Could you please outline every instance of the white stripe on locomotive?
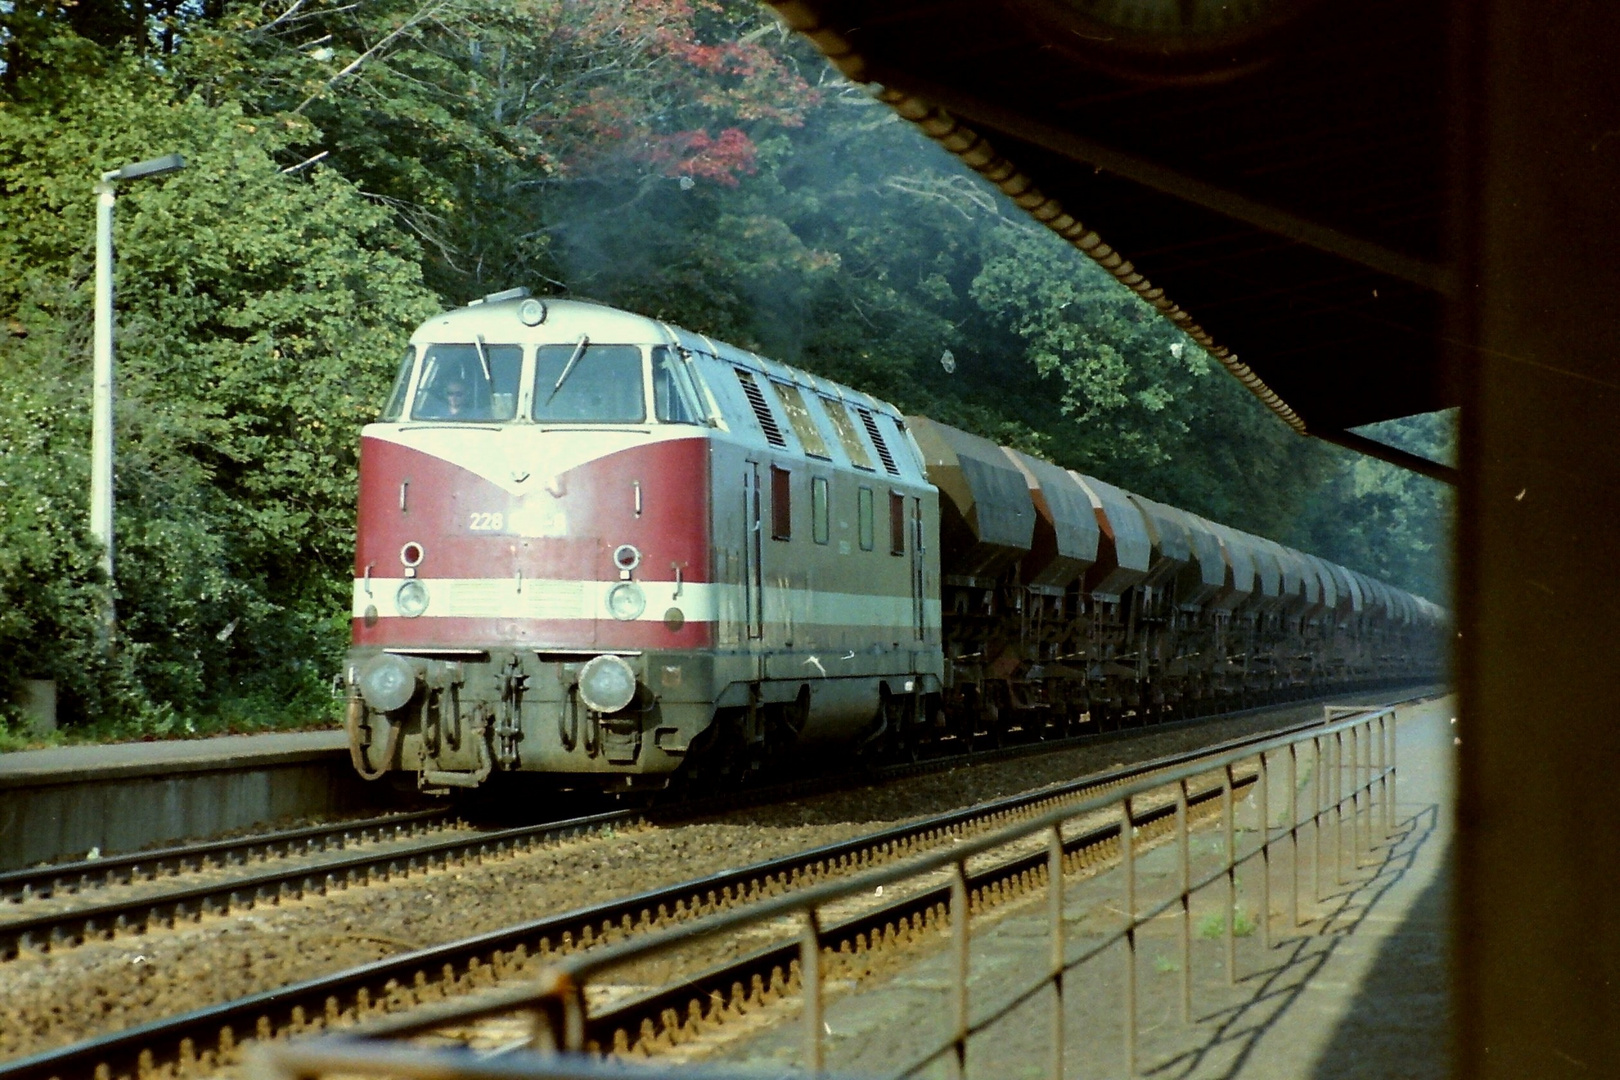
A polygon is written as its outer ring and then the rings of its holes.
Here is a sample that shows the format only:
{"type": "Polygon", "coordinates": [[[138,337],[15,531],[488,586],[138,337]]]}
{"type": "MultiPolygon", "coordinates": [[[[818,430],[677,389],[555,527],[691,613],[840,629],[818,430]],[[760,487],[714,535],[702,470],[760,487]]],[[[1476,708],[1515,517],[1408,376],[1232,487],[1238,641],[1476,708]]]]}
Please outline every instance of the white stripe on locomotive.
{"type": "MultiPolygon", "coordinates": [[[[608,593],[621,582],[616,580],[448,578],[416,579],[371,577],[354,579],[352,617],[364,618],[368,607],[375,606],[379,617],[403,617],[394,604],[397,591],[406,580],[418,580],[429,590],[429,607],[418,619],[466,618],[615,621],[608,605],[608,593]]],[[[807,626],[909,627],[915,612],[910,594],[879,595],[796,588],[766,583],[762,593],[767,623],[789,622],[807,626]]],[[[662,622],[669,607],[679,607],[686,622],[716,622],[744,610],[744,586],[732,583],[683,582],[678,585],[669,581],[637,581],[646,598],[646,608],[634,622],[662,622]]],[[[925,623],[937,628],[942,614],[938,598],[925,600],[925,623]]]]}

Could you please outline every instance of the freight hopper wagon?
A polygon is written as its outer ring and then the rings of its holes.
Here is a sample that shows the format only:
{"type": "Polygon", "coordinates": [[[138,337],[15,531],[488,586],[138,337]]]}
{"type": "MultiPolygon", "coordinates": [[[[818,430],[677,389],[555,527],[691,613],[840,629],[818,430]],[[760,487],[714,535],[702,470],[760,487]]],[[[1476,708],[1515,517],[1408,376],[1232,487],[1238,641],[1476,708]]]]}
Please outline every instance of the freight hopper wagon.
{"type": "Polygon", "coordinates": [[[1418,675],[1435,667],[1440,609],[1339,567],[1224,528],[923,418],[904,419],[888,403],[676,327],[584,301],[536,299],[514,290],[432,319],[415,333],[380,421],[363,430],[347,722],[355,766],[367,778],[394,774],[436,793],[481,786],[501,774],[550,774],[563,783],[615,790],[664,786],[674,775],[723,778],[809,748],[876,757],[929,740],[1068,730],[1418,675]]]}
{"type": "Polygon", "coordinates": [[[1346,568],[1213,522],[922,417],[906,421],[940,495],[945,714],[958,729],[998,735],[1018,727],[1042,733],[1082,731],[1084,726],[1177,717],[1426,677],[1439,670],[1443,609],[1346,568]]]}

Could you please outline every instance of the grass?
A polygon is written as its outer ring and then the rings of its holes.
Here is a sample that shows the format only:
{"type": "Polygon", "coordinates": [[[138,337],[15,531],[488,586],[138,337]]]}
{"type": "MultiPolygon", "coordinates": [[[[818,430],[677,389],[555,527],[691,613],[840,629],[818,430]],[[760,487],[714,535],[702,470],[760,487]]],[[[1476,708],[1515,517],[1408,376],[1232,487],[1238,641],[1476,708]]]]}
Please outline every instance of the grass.
{"type": "Polygon", "coordinates": [[[74,745],[203,738],[220,735],[331,729],[341,723],[343,702],[310,698],[278,701],[257,696],[223,700],[194,712],[182,713],[164,706],[136,719],[76,722],[49,733],[37,734],[0,723],[0,753],[74,745]]]}
{"type": "MultiPolygon", "coordinates": [[[[1219,911],[1207,913],[1200,918],[1197,924],[1197,934],[1201,939],[1214,939],[1224,936],[1226,929],[1226,920],[1219,911]]],[[[1252,935],[1258,927],[1254,916],[1240,909],[1234,909],[1232,931],[1236,937],[1246,937],[1252,935]]]]}
{"type": "Polygon", "coordinates": [[[1160,974],[1168,974],[1180,971],[1180,963],[1162,954],[1154,957],[1153,962],[1154,971],[1160,974]]]}

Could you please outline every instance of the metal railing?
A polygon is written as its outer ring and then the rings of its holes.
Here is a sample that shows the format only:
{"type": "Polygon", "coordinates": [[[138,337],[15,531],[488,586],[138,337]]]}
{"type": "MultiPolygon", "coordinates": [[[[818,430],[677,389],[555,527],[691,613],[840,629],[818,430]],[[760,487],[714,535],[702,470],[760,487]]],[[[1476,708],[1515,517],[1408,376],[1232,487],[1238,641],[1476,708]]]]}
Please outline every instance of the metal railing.
{"type": "MultiPolygon", "coordinates": [[[[516,1047],[540,1052],[502,1058],[501,1074],[536,1078],[585,1075],[580,1055],[615,1049],[602,1035],[605,1016],[591,1014],[585,991],[604,973],[688,949],[698,943],[790,921],[797,927],[798,953],[779,989],[802,998],[802,1068],[816,1074],[825,1070],[827,965],[839,963],[836,922],[827,909],[883,895],[883,888],[949,880],[948,898],[928,908],[928,927],[947,927],[950,982],[944,1029],[928,1048],[892,1075],[904,1079],[940,1063],[953,1079],[965,1075],[969,1040],[1045,995],[1050,1002],[1049,1077],[1065,1076],[1066,985],[1078,969],[1123,946],[1120,1010],[1125,1075],[1138,1072],[1138,984],[1140,934],[1149,923],[1167,917],[1178,923],[1181,1021],[1193,1019],[1192,898],[1207,888],[1223,889],[1224,961],[1228,986],[1238,981],[1238,871],[1249,863],[1260,863],[1259,927],[1265,949],[1272,948],[1273,854],[1286,850],[1289,929],[1303,925],[1301,908],[1303,832],[1312,833],[1312,900],[1321,902],[1328,869],[1336,886],[1346,884],[1346,856],[1359,860],[1396,826],[1395,709],[1328,708],[1323,726],[1185,764],[985,835],[881,867],[570,956],[524,986],[366,1023],[348,1033],[309,1043],[263,1048],[255,1067],[265,1077],[303,1078],[322,1075],[321,1054],[341,1050],[342,1073],[409,1074],[382,1066],[400,1060],[397,1049],[366,1040],[405,1038],[515,1013],[529,1015],[528,1035],[516,1047]],[[974,1020],[969,1012],[969,980],[975,901],[982,919],[992,906],[986,889],[976,896],[971,885],[986,880],[982,863],[1004,849],[1022,850],[1021,865],[1042,842],[1045,848],[1047,964],[1001,1005],[974,1020]],[[1096,837],[1111,836],[1123,893],[1119,926],[1070,956],[1065,933],[1065,872],[1078,864],[1076,843],[1098,844],[1096,837]],[[1138,901],[1138,863],[1155,839],[1173,844],[1178,862],[1173,895],[1143,908],[1138,901]],[[1195,876],[1191,845],[1194,812],[1218,792],[1197,785],[1212,776],[1218,785],[1222,855],[1218,866],[1195,876]],[[1240,846],[1235,794],[1246,787],[1255,801],[1258,843],[1240,846]],[[1273,805],[1274,780],[1286,783],[1287,798],[1273,805]],[[1308,784],[1312,796],[1303,814],[1300,796],[1308,784]],[[1281,824],[1271,824],[1274,809],[1283,813],[1281,824]],[[1113,823],[1099,829],[1099,815],[1113,823]]],[[[665,1010],[665,1020],[680,1025],[678,1010],[665,1010]]],[[[466,1075],[451,1069],[432,1076],[466,1075]]]]}

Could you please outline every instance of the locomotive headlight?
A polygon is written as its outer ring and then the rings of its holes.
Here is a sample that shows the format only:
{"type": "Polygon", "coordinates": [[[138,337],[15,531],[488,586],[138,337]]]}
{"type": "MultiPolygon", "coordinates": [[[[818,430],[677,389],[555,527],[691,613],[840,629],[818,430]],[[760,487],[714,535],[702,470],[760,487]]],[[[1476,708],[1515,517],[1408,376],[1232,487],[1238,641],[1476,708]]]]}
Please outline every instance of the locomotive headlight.
{"type": "Polygon", "coordinates": [[[615,585],[609,593],[607,601],[609,610],[615,619],[622,621],[634,620],[642,614],[646,605],[645,596],[640,586],[631,580],[615,585]]]}
{"type": "Polygon", "coordinates": [[[628,663],[620,657],[612,655],[601,655],[587,662],[581,670],[578,683],[581,697],[590,708],[601,713],[614,713],[626,707],[634,698],[637,686],[635,674],[628,663]]]}
{"type": "Polygon", "coordinates": [[[381,712],[390,712],[400,708],[410,701],[415,692],[417,677],[416,669],[400,656],[384,653],[369,659],[359,672],[357,682],[361,695],[372,708],[381,712]]]}
{"type": "Polygon", "coordinates": [[[424,614],[429,604],[429,596],[426,586],[418,579],[412,579],[404,582],[397,591],[395,601],[396,609],[403,615],[409,618],[414,618],[424,614]]]}
{"type": "Polygon", "coordinates": [[[542,301],[534,298],[527,298],[519,305],[517,312],[519,319],[527,326],[537,326],[543,322],[547,313],[545,305],[542,301]]]}

